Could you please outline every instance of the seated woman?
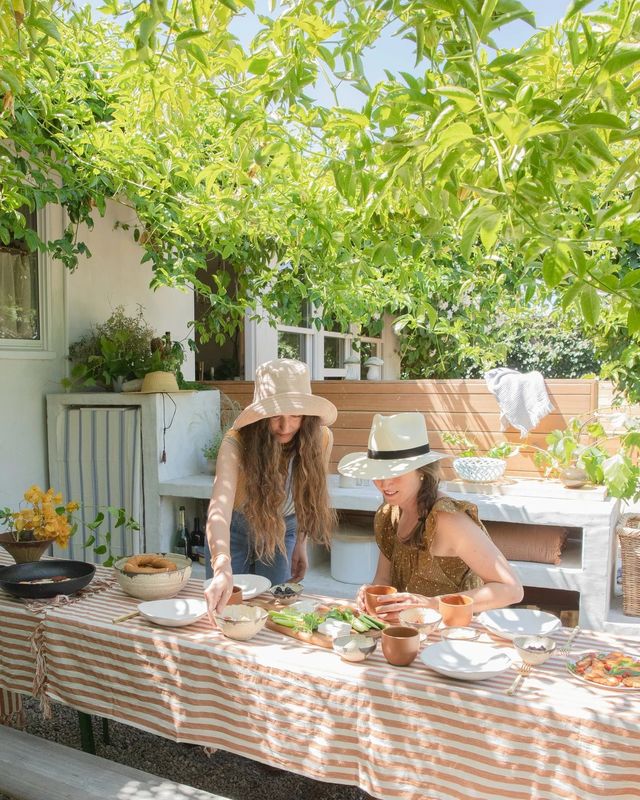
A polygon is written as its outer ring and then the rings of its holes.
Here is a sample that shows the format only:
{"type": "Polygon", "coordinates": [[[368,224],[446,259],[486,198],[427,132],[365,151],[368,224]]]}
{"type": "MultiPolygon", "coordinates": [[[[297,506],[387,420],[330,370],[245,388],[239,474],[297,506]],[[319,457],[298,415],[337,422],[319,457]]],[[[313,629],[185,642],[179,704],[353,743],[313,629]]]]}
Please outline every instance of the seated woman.
{"type": "MultiPolygon", "coordinates": [[[[383,503],[376,513],[374,524],[376,539],[380,552],[373,584],[393,585],[399,593],[380,597],[385,609],[381,614],[396,614],[407,608],[425,606],[437,608],[439,595],[462,592],[474,598],[474,612],[501,607],[522,601],[523,589],[509,563],[493,543],[479,519],[475,504],[446,497],[439,490],[439,460],[448,456],[430,450],[425,420],[421,413],[411,412],[389,416],[375,415],[370,433],[367,452],[350,454],[341,459],[337,469],[343,475],[372,480],[383,496],[383,503]]],[[[364,586],[356,598],[360,607],[364,607],[364,586]]]]}

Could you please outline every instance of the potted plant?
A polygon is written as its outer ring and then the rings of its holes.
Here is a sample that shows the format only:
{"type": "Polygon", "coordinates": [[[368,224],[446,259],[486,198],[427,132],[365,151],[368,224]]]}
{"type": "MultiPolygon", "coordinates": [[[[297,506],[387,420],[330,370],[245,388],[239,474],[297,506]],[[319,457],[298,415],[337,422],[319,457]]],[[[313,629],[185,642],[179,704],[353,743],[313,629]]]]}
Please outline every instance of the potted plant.
{"type": "Polygon", "coordinates": [[[640,466],[637,461],[640,450],[640,420],[621,413],[605,414],[601,410],[571,419],[564,430],[555,430],[546,436],[547,448],[543,449],[530,445],[524,446],[534,451],[534,463],[543,470],[546,476],[557,477],[569,488],[578,488],[586,483],[606,486],[610,496],[622,499],[640,500],[640,466]],[[607,432],[601,422],[608,416],[610,427],[617,432],[607,432]],[[617,441],[614,454],[610,453],[608,445],[617,441]]]}
{"type": "MultiPolygon", "coordinates": [[[[0,524],[8,526],[8,530],[0,534],[0,545],[9,552],[17,563],[38,560],[52,543],[65,548],[71,536],[73,536],[81,523],[73,514],[82,508],[76,501],[63,502],[62,494],[51,488],[45,491],[33,484],[24,494],[25,507],[15,511],[7,507],[0,509],[0,524]]],[[[98,510],[95,518],[85,526],[92,532],[83,547],[93,547],[94,555],[108,555],[103,565],[111,566],[114,560],[111,551],[111,534],[107,531],[104,536],[104,543],[98,543],[98,530],[110,514],[116,517],[114,527],[124,527],[131,530],[139,530],[139,524],[122,508],[106,507],[98,510]]]]}
{"type": "Polygon", "coordinates": [[[220,446],[226,432],[222,430],[213,435],[213,436],[202,448],[202,453],[207,462],[208,470],[209,474],[214,474],[215,470],[216,462],[220,446]]]}
{"type": "Polygon", "coordinates": [[[453,469],[461,480],[477,482],[491,482],[500,479],[504,474],[506,467],[505,459],[518,453],[520,447],[505,441],[493,445],[486,453],[481,456],[477,443],[470,439],[467,434],[444,432],[442,438],[444,442],[460,450],[458,457],[453,460],[453,469]]]}

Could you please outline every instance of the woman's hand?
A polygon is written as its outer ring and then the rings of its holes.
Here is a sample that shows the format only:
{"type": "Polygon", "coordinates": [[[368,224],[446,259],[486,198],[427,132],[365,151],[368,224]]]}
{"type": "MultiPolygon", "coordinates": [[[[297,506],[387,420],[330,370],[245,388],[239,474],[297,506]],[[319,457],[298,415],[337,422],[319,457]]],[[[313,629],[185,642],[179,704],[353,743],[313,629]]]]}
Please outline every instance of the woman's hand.
{"type": "Polygon", "coordinates": [[[438,610],[438,598],[425,596],[406,592],[398,592],[394,594],[376,596],[377,608],[376,615],[384,619],[388,616],[392,615],[396,616],[401,612],[407,609],[422,607],[421,608],[429,607],[438,610]]]}
{"type": "Polygon", "coordinates": [[[215,568],[214,576],[210,583],[204,591],[208,615],[212,624],[216,627],[215,614],[223,611],[231,594],[233,587],[233,576],[230,561],[227,559],[217,561],[215,568]]]}
{"type": "Polygon", "coordinates": [[[308,566],[308,561],[306,537],[301,538],[297,537],[292,555],[291,564],[291,580],[294,582],[300,582],[305,576],[308,566]]]}
{"type": "Polygon", "coordinates": [[[356,606],[359,611],[366,613],[365,593],[370,584],[365,584],[360,587],[357,593],[355,600],[356,606]]]}

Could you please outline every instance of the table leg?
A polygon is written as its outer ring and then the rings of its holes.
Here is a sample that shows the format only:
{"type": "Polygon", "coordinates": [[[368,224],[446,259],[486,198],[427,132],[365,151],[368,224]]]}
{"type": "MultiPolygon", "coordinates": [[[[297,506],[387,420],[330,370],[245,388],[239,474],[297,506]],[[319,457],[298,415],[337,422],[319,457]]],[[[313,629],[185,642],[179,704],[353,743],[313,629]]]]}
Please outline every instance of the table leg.
{"type": "Polygon", "coordinates": [[[92,720],[91,715],[84,712],[78,711],[78,717],[82,751],[95,755],[96,752],[92,726],[92,720]]]}
{"type": "Polygon", "coordinates": [[[102,740],[105,745],[110,745],[109,724],[109,720],[106,718],[102,718],[102,740]]]}

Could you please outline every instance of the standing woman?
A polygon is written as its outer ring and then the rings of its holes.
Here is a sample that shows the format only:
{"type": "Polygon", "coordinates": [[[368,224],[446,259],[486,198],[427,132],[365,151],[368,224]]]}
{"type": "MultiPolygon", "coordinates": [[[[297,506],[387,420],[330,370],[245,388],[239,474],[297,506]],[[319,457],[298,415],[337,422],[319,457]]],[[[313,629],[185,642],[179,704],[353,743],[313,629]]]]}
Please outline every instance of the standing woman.
{"type": "MultiPolygon", "coordinates": [[[[338,471],[347,476],[371,479],[382,495],[383,502],[377,511],[374,522],[376,541],[380,551],[377,569],[372,584],[393,585],[399,593],[377,598],[384,607],[384,614],[396,614],[407,608],[422,606],[438,607],[438,595],[462,592],[474,598],[475,612],[520,602],[523,595],[522,587],[506,558],[493,543],[478,517],[477,507],[471,503],[450,498],[439,492],[439,460],[448,456],[430,450],[426,425],[422,413],[412,412],[389,416],[375,415],[371,428],[367,452],[347,455],[339,462],[338,471]]],[[[363,605],[364,586],[358,594],[358,604],[363,605]]]]}
{"type": "Polygon", "coordinates": [[[274,584],[303,578],[308,564],[306,548],[307,537],[327,545],[336,517],[329,503],[326,479],[333,438],[328,426],[337,418],[337,409],[330,401],[312,394],[308,366],[296,360],[278,359],[261,365],[257,368],[253,402],[240,413],[220,446],[206,526],[207,554],[207,577],[214,576],[205,593],[210,617],[225,606],[233,588],[233,574],[251,573],[265,576],[274,584]]]}

